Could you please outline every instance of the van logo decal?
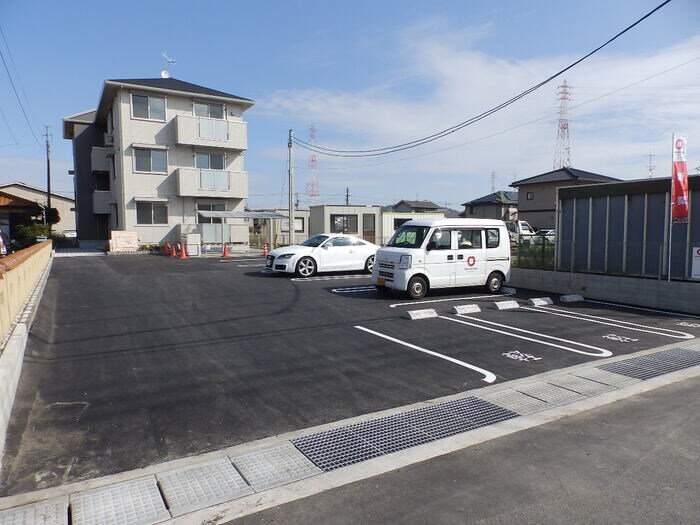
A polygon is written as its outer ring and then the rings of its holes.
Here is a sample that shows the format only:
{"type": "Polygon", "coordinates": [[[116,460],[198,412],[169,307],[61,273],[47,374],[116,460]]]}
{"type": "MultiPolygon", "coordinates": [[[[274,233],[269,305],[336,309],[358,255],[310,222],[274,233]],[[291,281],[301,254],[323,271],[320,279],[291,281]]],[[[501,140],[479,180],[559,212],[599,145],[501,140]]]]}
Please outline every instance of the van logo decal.
{"type": "Polygon", "coordinates": [[[474,256],[469,256],[467,259],[467,264],[469,267],[473,267],[475,265],[476,261],[474,256]]]}

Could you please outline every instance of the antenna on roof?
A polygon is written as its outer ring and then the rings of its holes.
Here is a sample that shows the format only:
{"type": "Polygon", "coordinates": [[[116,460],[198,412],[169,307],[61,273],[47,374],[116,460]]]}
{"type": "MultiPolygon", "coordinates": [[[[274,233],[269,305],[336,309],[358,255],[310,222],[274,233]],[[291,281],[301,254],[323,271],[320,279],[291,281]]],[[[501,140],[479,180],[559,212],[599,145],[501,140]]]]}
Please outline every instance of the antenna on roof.
{"type": "Polygon", "coordinates": [[[167,50],[163,50],[165,51],[161,54],[164,60],[166,69],[161,70],[161,77],[164,78],[170,78],[170,74],[167,68],[169,64],[176,64],[176,60],[172,58],[167,55],[167,50]]]}

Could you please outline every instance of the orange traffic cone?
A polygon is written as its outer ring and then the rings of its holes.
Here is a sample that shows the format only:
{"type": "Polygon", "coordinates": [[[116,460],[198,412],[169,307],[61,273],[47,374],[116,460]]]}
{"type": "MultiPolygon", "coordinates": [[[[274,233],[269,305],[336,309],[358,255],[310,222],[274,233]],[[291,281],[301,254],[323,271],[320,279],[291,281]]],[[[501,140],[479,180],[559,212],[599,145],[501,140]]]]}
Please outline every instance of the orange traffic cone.
{"type": "Polygon", "coordinates": [[[169,256],[170,254],[170,247],[169,243],[165,242],[163,246],[163,253],[165,256],[169,256]]]}
{"type": "Polygon", "coordinates": [[[185,243],[182,243],[181,245],[181,249],[179,257],[179,259],[183,260],[188,259],[187,253],[187,248],[185,243]]]}
{"type": "Polygon", "coordinates": [[[222,254],[222,258],[227,258],[228,256],[228,247],[227,243],[223,243],[222,254]]]}
{"type": "Polygon", "coordinates": [[[177,243],[173,243],[172,248],[170,255],[172,257],[177,257],[178,244],[177,243]]]}
{"type": "Polygon", "coordinates": [[[267,257],[267,256],[269,252],[268,248],[268,244],[266,243],[264,243],[263,250],[263,257],[267,257]]]}

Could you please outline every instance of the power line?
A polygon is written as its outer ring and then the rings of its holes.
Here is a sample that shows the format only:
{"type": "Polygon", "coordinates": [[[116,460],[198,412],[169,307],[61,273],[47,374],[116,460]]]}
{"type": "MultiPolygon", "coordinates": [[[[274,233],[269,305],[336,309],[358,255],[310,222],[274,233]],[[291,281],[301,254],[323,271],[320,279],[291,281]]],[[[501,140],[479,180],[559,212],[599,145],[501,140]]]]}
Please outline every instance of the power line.
{"type": "Polygon", "coordinates": [[[414,148],[443,138],[479,121],[503,109],[537,90],[599,51],[642,22],[671,1],[666,0],[636,21],[596,48],[574,62],[535,85],[504,102],[458,124],[422,138],[396,145],[387,147],[363,150],[345,150],[326,148],[295,138],[294,143],[299,146],[310,151],[328,156],[347,157],[369,157],[385,155],[414,148]]]}
{"type": "Polygon", "coordinates": [[[0,48],[0,59],[1,59],[8,76],[11,85],[18,102],[27,124],[38,147],[42,147],[35,133],[27,115],[26,111],[17,91],[16,87],[4,56],[0,48]]]}
{"type": "Polygon", "coordinates": [[[19,75],[17,66],[16,65],[8,42],[3,31],[2,26],[0,26],[0,34],[7,50],[8,56],[21,91],[29,110],[29,114],[32,118],[32,121],[36,121],[35,115],[29,99],[24,89],[23,84],[19,75]]]}
{"type": "Polygon", "coordinates": [[[7,127],[9,132],[11,136],[14,141],[14,144],[10,144],[2,145],[3,146],[17,145],[19,143],[18,142],[11,127],[1,106],[0,107],[0,114],[7,127]]]}
{"type": "MultiPolygon", "coordinates": [[[[441,153],[487,140],[548,119],[559,114],[558,111],[543,116],[472,140],[435,150],[398,159],[370,163],[361,165],[328,167],[323,168],[323,171],[330,170],[343,170],[373,167],[402,162],[441,153]]],[[[572,106],[568,109],[576,109],[617,93],[685,66],[700,59],[700,56],[698,56],[654,74],[611,91],[587,100],[572,106]]],[[[296,169],[304,169],[302,166],[296,169]]]]}

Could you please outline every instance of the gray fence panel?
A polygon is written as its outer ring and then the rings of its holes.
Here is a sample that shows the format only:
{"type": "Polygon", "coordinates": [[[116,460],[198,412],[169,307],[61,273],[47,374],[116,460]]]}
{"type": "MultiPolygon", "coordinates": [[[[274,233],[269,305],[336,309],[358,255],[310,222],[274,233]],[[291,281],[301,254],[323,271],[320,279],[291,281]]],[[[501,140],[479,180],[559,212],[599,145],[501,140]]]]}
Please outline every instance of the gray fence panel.
{"type": "Polygon", "coordinates": [[[625,196],[612,196],[610,199],[609,220],[608,235],[609,239],[608,250],[608,273],[622,273],[623,269],[623,248],[625,196]]]}
{"type": "Polygon", "coordinates": [[[607,197],[595,197],[592,202],[592,220],[591,224],[592,228],[591,243],[590,249],[591,251],[591,271],[600,272],[605,272],[606,229],[607,205],[607,197]]]}
{"type": "Polygon", "coordinates": [[[625,273],[633,275],[642,275],[642,264],[644,235],[643,228],[644,220],[645,200],[644,195],[628,195],[627,239],[626,248],[627,257],[626,260],[626,269],[625,273]]]}
{"type": "Polygon", "coordinates": [[[665,202],[666,197],[665,194],[649,194],[647,200],[646,244],[645,275],[659,277],[661,276],[661,269],[664,268],[662,259],[664,251],[663,246],[664,242],[666,213],[665,202]]]}

